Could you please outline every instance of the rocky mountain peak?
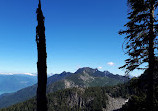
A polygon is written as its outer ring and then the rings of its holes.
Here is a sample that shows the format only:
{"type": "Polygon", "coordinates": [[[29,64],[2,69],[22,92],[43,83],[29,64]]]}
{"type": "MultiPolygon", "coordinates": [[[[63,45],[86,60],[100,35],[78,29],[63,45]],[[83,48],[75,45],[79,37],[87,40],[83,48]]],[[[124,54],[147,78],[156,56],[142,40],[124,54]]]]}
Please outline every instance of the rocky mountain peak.
{"type": "Polygon", "coordinates": [[[82,67],[84,68],[80,68],[75,72],[76,74],[81,73],[87,73],[91,74],[94,73],[98,71],[98,69],[94,69],[87,67],[82,67]]]}
{"type": "Polygon", "coordinates": [[[105,76],[107,76],[111,74],[109,71],[104,71],[105,76]]]}
{"type": "Polygon", "coordinates": [[[68,74],[66,73],[68,72],[64,71],[60,74],[68,74]]]}

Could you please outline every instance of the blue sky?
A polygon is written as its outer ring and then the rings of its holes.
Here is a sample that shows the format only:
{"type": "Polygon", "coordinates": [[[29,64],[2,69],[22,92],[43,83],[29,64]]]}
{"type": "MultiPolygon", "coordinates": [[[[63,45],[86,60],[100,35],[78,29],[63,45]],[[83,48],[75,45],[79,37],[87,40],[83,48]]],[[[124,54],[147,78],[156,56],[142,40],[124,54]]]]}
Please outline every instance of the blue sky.
{"type": "MultiPolygon", "coordinates": [[[[127,5],[126,0],[41,0],[43,12],[46,19],[45,20],[46,34],[47,52],[48,56],[47,61],[48,69],[48,73],[60,73],[63,71],[68,71],[72,72],[76,71],[79,67],[86,67],[99,68],[101,71],[106,70],[116,74],[124,74],[124,71],[118,69],[118,67],[124,64],[124,60],[129,56],[124,55],[122,48],[123,38],[125,36],[121,36],[117,33],[120,29],[124,29],[123,25],[127,22],[127,17],[128,9],[127,5]]],[[[36,9],[38,4],[38,0],[0,0],[0,12],[1,16],[0,21],[0,53],[0,73],[36,73],[37,71],[36,67],[37,57],[37,48],[35,40],[37,22],[36,19],[36,9]]],[[[137,75],[141,73],[140,71],[136,71],[131,74],[137,75]]]]}

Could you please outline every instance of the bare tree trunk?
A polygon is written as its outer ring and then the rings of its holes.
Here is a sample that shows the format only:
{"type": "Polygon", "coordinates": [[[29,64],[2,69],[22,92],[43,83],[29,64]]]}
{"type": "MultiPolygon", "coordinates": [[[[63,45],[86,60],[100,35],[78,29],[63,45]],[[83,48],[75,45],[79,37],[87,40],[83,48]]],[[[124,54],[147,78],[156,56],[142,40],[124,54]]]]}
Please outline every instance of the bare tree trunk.
{"type": "Polygon", "coordinates": [[[47,55],[46,50],[46,46],[45,33],[44,18],[41,8],[41,4],[40,0],[39,0],[39,4],[37,10],[37,16],[38,26],[36,28],[36,38],[38,54],[37,70],[38,72],[38,80],[37,97],[37,111],[47,111],[47,101],[46,94],[47,78],[47,66],[46,61],[47,55]]]}
{"type": "Polygon", "coordinates": [[[154,91],[154,85],[153,87],[154,83],[153,85],[154,81],[153,83],[154,71],[155,63],[154,48],[154,40],[155,36],[154,31],[154,0],[151,0],[151,4],[150,15],[150,25],[149,40],[149,69],[148,76],[149,77],[148,80],[149,85],[148,83],[147,99],[147,103],[149,107],[148,111],[149,110],[151,111],[155,110],[153,109],[154,103],[153,99],[154,97],[153,93],[154,91]]]}

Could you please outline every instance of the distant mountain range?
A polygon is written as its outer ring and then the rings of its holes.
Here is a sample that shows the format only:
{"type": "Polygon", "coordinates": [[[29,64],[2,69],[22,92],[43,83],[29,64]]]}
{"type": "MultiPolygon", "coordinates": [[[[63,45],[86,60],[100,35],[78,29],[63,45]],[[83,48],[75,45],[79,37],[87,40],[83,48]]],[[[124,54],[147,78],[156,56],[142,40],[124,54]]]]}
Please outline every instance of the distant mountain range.
{"type": "MultiPolygon", "coordinates": [[[[80,88],[92,87],[99,86],[111,86],[126,82],[130,79],[129,78],[124,76],[119,75],[115,75],[107,71],[102,72],[97,69],[93,69],[88,67],[78,69],[75,73],[68,72],[64,72],[60,74],[56,74],[48,78],[47,85],[47,93],[54,92],[63,89],[75,87],[80,88]]],[[[35,96],[36,94],[37,84],[31,86],[20,90],[14,93],[0,95],[0,108],[9,106],[14,104],[20,102],[27,100],[35,96]]]]}
{"type": "Polygon", "coordinates": [[[32,85],[36,83],[37,83],[37,77],[28,75],[20,74],[15,74],[17,75],[11,74],[13,75],[0,74],[0,95],[3,93],[8,93],[15,92],[21,89],[32,85]]]}

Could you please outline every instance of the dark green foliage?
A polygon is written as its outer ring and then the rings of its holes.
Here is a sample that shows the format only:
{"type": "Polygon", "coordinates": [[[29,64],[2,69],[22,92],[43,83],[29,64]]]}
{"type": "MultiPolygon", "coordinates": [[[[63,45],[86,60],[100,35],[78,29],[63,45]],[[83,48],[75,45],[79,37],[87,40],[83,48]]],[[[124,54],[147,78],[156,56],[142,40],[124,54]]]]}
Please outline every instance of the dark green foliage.
{"type": "MultiPolygon", "coordinates": [[[[146,77],[143,75],[140,77],[131,79],[128,83],[120,84],[117,85],[112,87],[113,86],[105,87],[101,87],[81,88],[76,88],[61,90],[47,95],[48,99],[48,111],[102,111],[104,107],[105,108],[106,108],[108,100],[107,94],[112,97],[119,97],[126,98],[130,98],[129,103],[130,104],[126,104],[123,108],[125,109],[120,109],[122,111],[130,111],[129,109],[127,110],[126,109],[132,107],[133,109],[138,107],[137,106],[143,107],[142,106],[144,102],[144,98],[145,96],[142,89],[145,89],[141,86],[143,85],[144,87],[144,83],[142,83],[146,77]],[[142,95],[138,97],[137,95],[142,95]],[[138,85],[141,83],[142,85],[138,85]]],[[[22,103],[17,104],[5,109],[0,110],[1,111],[10,111],[13,109],[22,108],[17,110],[15,111],[28,111],[30,110],[25,110],[23,109],[28,109],[28,107],[33,111],[36,109],[36,105],[35,100],[34,98],[30,100],[22,103]]]]}
{"type": "Polygon", "coordinates": [[[53,107],[55,111],[56,110],[61,109],[58,111],[66,111],[64,110],[70,111],[71,108],[71,111],[84,111],[82,110],[89,111],[99,111],[104,107],[102,106],[106,107],[107,96],[106,95],[103,91],[105,92],[102,88],[98,87],[93,88],[82,89],[78,88],[68,89],[62,91],[58,91],[52,94],[48,94],[49,102],[51,101],[52,104],[48,105],[53,109],[53,107]],[[98,107],[99,106],[101,107],[98,107]]]}
{"type": "Polygon", "coordinates": [[[89,88],[85,90],[85,95],[84,95],[86,100],[90,98],[86,98],[89,97],[95,98],[92,100],[94,101],[92,101],[88,104],[86,105],[85,109],[87,109],[89,111],[102,111],[103,108],[106,108],[106,106],[108,98],[107,97],[105,88],[95,87],[93,88],[89,88]]]}
{"type": "MultiPolygon", "coordinates": [[[[106,104],[108,99],[107,96],[105,92],[106,92],[105,88],[97,87],[92,87],[94,88],[89,88],[85,89],[79,88],[80,89],[76,88],[68,89],[63,90],[48,94],[47,96],[48,100],[48,111],[102,111],[102,108],[106,108],[106,104]]],[[[0,111],[35,111],[36,109],[36,103],[35,98],[32,99],[25,102],[14,105],[8,108],[1,109],[0,111]]]]}
{"type": "Polygon", "coordinates": [[[123,106],[122,111],[149,111],[147,110],[145,104],[146,106],[145,101],[145,97],[143,96],[132,96],[129,101],[128,104],[127,104],[123,106]],[[128,107],[128,109],[125,108],[128,107]]]}
{"type": "MultiPolygon", "coordinates": [[[[84,88],[88,87],[105,86],[111,86],[126,82],[129,80],[128,77],[123,76],[119,75],[115,75],[109,72],[103,72],[91,68],[85,67],[86,68],[81,68],[77,71],[75,73],[63,72],[64,73],[54,75],[48,78],[47,93],[49,93],[57,91],[62,89],[75,87],[79,87],[84,88]],[[66,81],[71,84],[70,85],[69,87],[68,87],[65,85],[65,81],[66,81]],[[85,80],[82,78],[86,78],[85,80]],[[106,73],[106,75],[104,74],[106,73]]],[[[36,92],[37,84],[30,87],[26,88],[19,91],[18,92],[7,95],[0,99],[0,108],[4,107],[8,107],[10,105],[30,99],[30,98],[35,96],[36,92]]]]}
{"type": "Polygon", "coordinates": [[[120,83],[123,83],[123,81],[119,81],[115,79],[106,77],[99,78],[101,77],[97,77],[96,76],[95,81],[91,81],[89,84],[89,86],[95,87],[96,86],[112,86],[116,85],[120,83]],[[106,81],[106,82],[105,83],[105,81],[106,81]]]}
{"type": "MultiPolygon", "coordinates": [[[[110,96],[115,98],[120,97],[125,98],[129,98],[129,102],[124,105],[123,108],[122,108],[117,111],[149,111],[145,108],[149,105],[146,102],[146,92],[148,85],[146,81],[148,77],[148,71],[146,70],[144,74],[142,74],[139,78],[135,78],[131,79],[128,83],[121,84],[115,85],[117,86],[100,87],[80,88],[75,88],[62,90],[51,93],[47,95],[48,99],[48,111],[102,111],[104,107],[105,108],[106,108],[108,100],[107,94],[110,96]]],[[[15,111],[13,110],[20,111],[35,111],[36,109],[36,103],[35,98],[32,99],[25,102],[14,105],[8,108],[2,109],[0,111],[15,111]]],[[[158,100],[158,73],[156,73],[155,76],[155,102],[154,111],[157,111],[158,105],[157,106],[158,100]]]]}
{"type": "MultiPolygon", "coordinates": [[[[129,22],[126,24],[125,25],[127,29],[119,32],[119,34],[124,34],[126,35],[124,43],[126,51],[125,55],[126,54],[128,54],[130,58],[125,60],[126,64],[119,68],[126,68],[126,73],[130,73],[129,72],[134,70],[135,69],[141,69],[140,65],[141,65],[146,62],[149,62],[150,57],[150,53],[152,53],[152,58],[154,58],[154,49],[157,50],[157,48],[152,46],[156,45],[157,23],[156,16],[154,19],[154,10],[153,6],[157,7],[157,0],[128,0],[128,4],[130,8],[129,17],[128,16],[129,22]],[[151,46],[153,48],[150,48],[150,44],[151,46]],[[156,31],[153,31],[154,30],[156,31]]],[[[153,64],[153,61],[152,62],[153,64]]]]}
{"type": "Polygon", "coordinates": [[[48,93],[57,91],[63,89],[65,89],[65,85],[63,80],[59,81],[58,81],[53,84],[51,84],[47,87],[47,91],[48,93]]]}
{"type": "MultiPolygon", "coordinates": [[[[135,80],[132,80],[126,84],[120,84],[113,87],[109,86],[110,87],[99,87],[81,88],[76,88],[61,90],[47,95],[48,101],[48,111],[102,111],[104,107],[105,108],[106,108],[108,100],[107,94],[111,96],[112,97],[118,97],[129,98],[131,94],[132,95],[135,94],[135,91],[133,91],[133,87],[131,85],[135,84],[135,81],[137,81],[137,79],[133,79],[135,80]]],[[[30,111],[28,110],[34,111],[36,108],[36,103],[34,98],[25,102],[14,105],[8,108],[2,109],[0,111],[10,111],[14,109],[16,109],[16,111],[30,111]]]]}
{"type": "Polygon", "coordinates": [[[154,13],[157,8],[158,0],[128,0],[128,3],[130,8],[129,17],[128,16],[129,22],[125,25],[127,29],[123,31],[120,31],[119,34],[126,34],[125,40],[124,44],[125,43],[126,54],[128,54],[130,58],[125,60],[125,65],[119,68],[125,68],[127,74],[131,71],[135,70],[136,69],[142,69],[141,65],[143,65],[144,63],[148,63],[148,65],[145,64],[148,68],[148,78],[147,85],[148,83],[147,92],[147,96],[146,101],[148,105],[148,110],[151,111],[153,110],[154,100],[153,94],[154,90],[153,78],[154,76],[154,70],[156,57],[157,45],[156,41],[157,33],[158,26],[155,14],[154,13]]]}
{"type": "MultiPolygon", "coordinates": [[[[148,95],[147,89],[149,85],[148,82],[149,82],[148,79],[148,75],[149,77],[148,72],[150,71],[146,70],[145,73],[140,76],[139,79],[133,79],[130,84],[130,86],[132,89],[133,93],[127,104],[123,106],[124,107],[119,110],[120,111],[149,111],[149,109],[148,109],[150,104],[148,104],[147,93],[148,95]]],[[[153,97],[153,102],[152,111],[157,111],[158,109],[158,72],[157,68],[155,68],[154,77],[154,85],[153,90],[154,88],[153,97]]],[[[158,66],[158,63],[156,63],[156,66],[158,66]]]]}

